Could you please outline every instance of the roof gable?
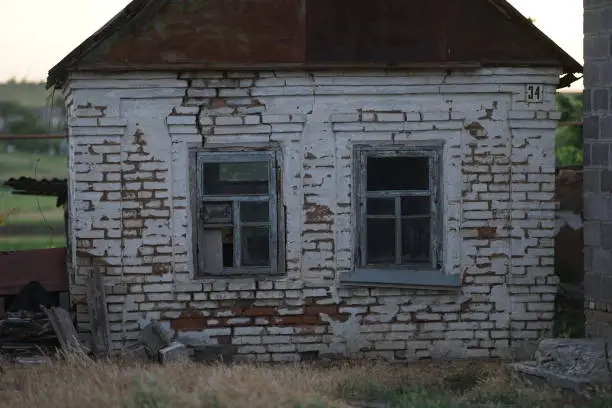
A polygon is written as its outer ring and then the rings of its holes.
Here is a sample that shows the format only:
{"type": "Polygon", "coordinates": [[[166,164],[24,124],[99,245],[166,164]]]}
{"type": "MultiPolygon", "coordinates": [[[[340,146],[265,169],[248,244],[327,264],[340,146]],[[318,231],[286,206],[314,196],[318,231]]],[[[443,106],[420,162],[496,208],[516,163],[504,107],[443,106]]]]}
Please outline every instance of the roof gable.
{"type": "Polygon", "coordinates": [[[411,67],[545,66],[562,68],[565,73],[582,72],[581,66],[504,0],[198,0],[134,0],[113,19],[65,58],[49,72],[48,86],[59,86],[71,71],[230,69],[242,68],[411,67]]]}

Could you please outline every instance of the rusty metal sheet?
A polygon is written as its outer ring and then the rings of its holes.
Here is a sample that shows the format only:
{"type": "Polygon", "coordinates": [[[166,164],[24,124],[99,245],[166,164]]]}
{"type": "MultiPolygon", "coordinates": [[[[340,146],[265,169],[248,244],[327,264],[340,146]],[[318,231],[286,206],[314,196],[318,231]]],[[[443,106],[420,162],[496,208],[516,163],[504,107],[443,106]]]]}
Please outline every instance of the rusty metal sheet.
{"type": "Polygon", "coordinates": [[[549,65],[553,64],[566,65],[569,70],[577,70],[581,67],[568,56],[505,1],[493,0],[381,0],[374,2],[370,0],[308,0],[306,26],[307,35],[306,60],[310,63],[324,63],[335,62],[348,63],[357,62],[376,63],[393,66],[414,62],[432,63],[475,62],[485,65],[549,65]]]}
{"type": "Polygon", "coordinates": [[[179,0],[168,3],[159,9],[153,18],[114,33],[105,44],[82,61],[85,66],[89,63],[96,64],[101,60],[108,65],[148,66],[158,64],[199,64],[204,66],[220,62],[240,64],[247,62],[254,64],[279,63],[298,63],[304,60],[304,21],[302,9],[303,0],[179,0]]]}
{"type": "Polygon", "coordinates": [[[566,73],[582,72],[581,66],[504,0],[203,0],[134,0],[126,9],[53,68],[49,73],[48,86],[59,85],[71,70],[165,70],[261,68],[390,67],[443,66],[546,66],[563,68],[566,73]]]}
{"type": "Polygon", "coordinates": [[[48,291],[55,292],[64,292],[68,291],[68,275],[66,263],[66,248],[52,248],[26,251],[0,252],[0,296],[15,295],[19,293],[24,286],[33,281],[39,281],[48,291]]]}
{"type": "Polygon", "coordinates": [[[445,60],[444,47],[445,40],[444,13],[440,12],[444,0],[384,0],[380,1],[362,0],[308,0],[306,25],[307,35],[306,60],[312,63],[348,63],[357,62],[390,65],[411,62],[441,62],[445,60]]]}

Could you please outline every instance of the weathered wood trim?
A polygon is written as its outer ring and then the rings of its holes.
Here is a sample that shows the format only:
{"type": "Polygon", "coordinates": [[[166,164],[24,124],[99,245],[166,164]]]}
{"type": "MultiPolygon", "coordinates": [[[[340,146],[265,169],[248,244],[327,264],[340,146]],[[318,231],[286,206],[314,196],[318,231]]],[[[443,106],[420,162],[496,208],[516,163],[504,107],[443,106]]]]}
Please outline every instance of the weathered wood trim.
{"type": "Polygon", "coordinates": [[[204,147],[194,147],[191,153],[194,155],[190,158],[195,168],[192,177],[197,182],[197,186],[191,186],[192,211],[196,213],[196,226],[193,237],[193,245],[196,256],[194,262],[198,263],[194,266],[195,276],[200,278],[215,277],[267,276],[282,274],[286,269],[284,265],[285,254],[279,255],[285,251],[284,246],[285,238],[279,236],[284,220],[284,213],[281,209],[283,204],[279,199],[279,177],[282,160],[279,147],[275,144],[271,145],[259,144],[238,147],[232,146],[217,146],[208,144],[204,147]],[[204,163],[241,162],[239,161],[267,161],[269,170],[268,183],[269,190],[267,195],[247,196],[204,196],[202,191],[203,179],[201,168],[204,163]],[[201,218],[201,206],[203,201],[232,201],[234,233],[234,257],[236,268],[223,268],[221,274],[202,270],[204,252],[199,241],[199,237],[203,236],[206,228],[201,218]],[[270,267],[241,267],[241,237],[240,202],[266,201],[270,202],[269,213],[269,220],[270,236],[269,243],[270,267]]]}
{"type": "Polygon", "coordinates": [[[355,246],[355,267],[353,273],[343,274],[342,283],[358,283],[366,285],[390,284],[405,285],[420,285],[421,280],[423,286],[455,286],[455,281],[459,280],[458,276],[444,274],[442,262],[443,257],[442,232],[443,217],[442,188],[442,148],[445,142],[439,141],[415,141],[402,144],[373,143],[369,144],[357,144],[353,146],[353,161],[354,165],[355,195],[353,202],[355,213],[354,217],[358,231],[355,246]],[[398,250],[400,250],[401,219],[398,215],[401,197],[406,195],[413,196],[431,196],[431,265],[400,265],[398,258],[395,265],[381,266],[368,265],[367,254],[367,198],[371,196],[395,198],[395,218],[400,220],[396,222],[396,259],[400,256],[398,250]],[[428,157],[430,169],[430,190],[426,193],[421,191],[409,192],[379,192],[371,194],[366,192],[367,160],[369,156],[378,157],[428,157]]]}

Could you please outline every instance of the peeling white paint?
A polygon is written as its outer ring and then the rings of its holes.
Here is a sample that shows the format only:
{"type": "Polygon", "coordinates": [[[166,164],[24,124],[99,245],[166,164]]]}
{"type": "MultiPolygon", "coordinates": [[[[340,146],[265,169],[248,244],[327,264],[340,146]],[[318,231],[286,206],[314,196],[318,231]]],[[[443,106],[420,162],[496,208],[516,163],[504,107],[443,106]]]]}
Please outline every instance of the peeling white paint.
{"type": "MultiPolygon", "coordinates": [[[[106,273],[129,286],[129,295],[116,295],[109,307],[109,316],[122,324],[122,330],[110,333],[115,347],[138,338],[138,327],[151,319],[162,320],[167,327],[187,306],[244,319],[227,304],[242,301],[259,302],[257,307],[298,312],[308,297],[316,305],[331,305],[350,315],[346,321],[331,314],[319,313],[321,322],[300,333],[301,324],[274,326],[275,316],[248,317],[252,334],[236,335],[227,327],[180,334],[198,341],[217,342],[219,336],[231,336],[245,354],[255,353],[262,362],[274,355],[292,359],[306,352],[358,354],[389,359],[399,358],[499,356],[508,348],[510,334],[487,337],[492,330],[510,327],[514,319],[536,323],[533,328],[513,333],[513,338],[543,336],[552,320],[550,301],[528,296],[533,287],[547,294],[556,286],[552,264],[554,236],[564,224],[579,229],[583,223],[572,214],[554,213],[554,158],[552,142],[556,123],[554,94],[558,71],[546,69],[490,69],[452,73],[370,72],[362,76],[346,73],[261,72],[271,81],[258,82],[248,90],[253,98],[227,98],[199,113],[202,100],[183,99],[187,82],[143,73],[135,90],[129,87],[134,78],[122,73],[106,77],[90,74],[67,86],[70,109],[70,216],[74,231],[73,245],[109,264],[106,273]],[[443,273],[461,275],[462,285],[454,295],[429,288],[342,288],[339,277],[353,270],[356,226],[351,209],[354,187],[353,144],[386,142],[398,144],[436,140],[444,142],[442,159],[443,273]],[[286,208],[286,279],[252,279],[242,283],[257,289],[241,289],[228,279],[194,279],[188,147],[202,143],[202,131],[208,144],[236,147],[251,143],[279,143],[283,157],[281,198],[286,208]],[[526,78],[546,84],[545,101],[537,106],[524,102],[526,78]],[[328,208],[332,213],[325,221],[306,223],[305,201],[328,208]],[[421,86],[433,77],[444,78],[444,85],[421,86]],[[262,334],[265,327],[275,327],[276,332],[289,334],[262,334]],[[301,90],[285,84],[299,78],[301,90]]],[[[73,250],[71,293],[82,293],[90,269],[73,250]]],[[[201,74],[200,92],[217,95],[214,85],[207,85],[209,72],[201,74]]],[[[84,305],[78,305],[77,320],[82,325],[89,319],[84,305]]]]}
{"type": "Polygon", "coordinates": [[[353,312],[345,322],[334,321],[329,315],[321,314],[321,320],[329,324],[335,337],[342,339],[335,347],[340,347],[343,342],[345,346],[344,354],[353,355],[358,354],[361,348],[367,346],[368,342],[363,337],[361,333],[361,317],[354,313],[353,312]]]}
{"type": "Polygon", "coordinates": [[[581,213],[577,213],[570,211],[556,211],[555,227],[554,232],[555,236],[566,226],[573,230],[577,230],[582,229],[584,225],[581,213]]]}

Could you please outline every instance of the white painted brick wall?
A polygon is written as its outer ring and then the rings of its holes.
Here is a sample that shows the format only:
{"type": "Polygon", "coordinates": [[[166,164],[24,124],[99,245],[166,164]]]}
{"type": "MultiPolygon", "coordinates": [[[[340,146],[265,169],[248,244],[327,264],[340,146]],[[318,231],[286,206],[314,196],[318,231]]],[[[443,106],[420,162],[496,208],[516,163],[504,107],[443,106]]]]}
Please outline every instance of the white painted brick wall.
{"type": "Polygon", "coordinates": [[[108,308],[113,344],[118,347],[137,338],[138,328],[155,318],[186,335],[197,336],[210,342],[238,344],[242,356],[262,361],[293,361],[313,352],[392,359],[501,356],[528,341],[547,335],[551,327],[557,279],[553,272],[554,248],[554,131],[556,124],[554,94],[559,72],[548,69],[484,69],[446,75],[442,72],[348,72],[184,73],[177,76],[162,73],[122,74],[106,77],[93,74],[75,74],[66,89],[70,119],[70,215],[73,228],[71,286],[80,330],[88,330],[84,285],[90,270],[103,272],[109,289],[108,308]],[[338,282],[339,275],[351,271],[355,227],[351,221],[352,143],[396,142],[443,140],[444,273],[461,275],[462,287],[452,294],[428,289],[344,288],[338,282]],[[288,269],[284,277],[267,280],[198,280],[193,277],[188,171],[188,146],[202,142],[204,136],[207,143],[232,146],[273,141],[280,143],[284,159],[282,197],[287,209],[286,255],[288,269]],[[525,83],[544,84],[545,102],[538,104],[525,103],[525,83]],[[329,209],[330,216],[311,217],[309,205],[329,209]]]}

